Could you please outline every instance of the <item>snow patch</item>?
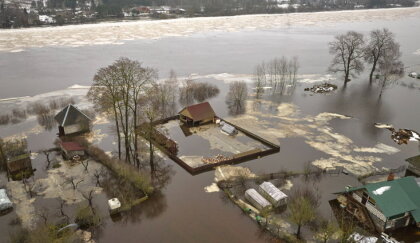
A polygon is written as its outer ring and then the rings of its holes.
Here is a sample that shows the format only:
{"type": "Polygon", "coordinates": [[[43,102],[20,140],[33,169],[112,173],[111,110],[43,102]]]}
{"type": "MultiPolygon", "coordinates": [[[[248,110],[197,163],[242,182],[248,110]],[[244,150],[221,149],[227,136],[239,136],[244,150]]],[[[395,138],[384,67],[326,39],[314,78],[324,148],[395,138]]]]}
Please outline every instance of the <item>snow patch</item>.
{"type": "Polygon", "coordinates": [[[220,191],[220,190],[216,183],[213,183],[209,186],[207,186],[204,188],[205,192],[209,193],[216,192],[220,191]]]}
{"type": "Polygon", "coordinates": [[[373,194],[377,195],[381,195],[386,191],[390,190],[391,187],[389,186],[385,186],[381,187],[373,191],[373,194]]]}

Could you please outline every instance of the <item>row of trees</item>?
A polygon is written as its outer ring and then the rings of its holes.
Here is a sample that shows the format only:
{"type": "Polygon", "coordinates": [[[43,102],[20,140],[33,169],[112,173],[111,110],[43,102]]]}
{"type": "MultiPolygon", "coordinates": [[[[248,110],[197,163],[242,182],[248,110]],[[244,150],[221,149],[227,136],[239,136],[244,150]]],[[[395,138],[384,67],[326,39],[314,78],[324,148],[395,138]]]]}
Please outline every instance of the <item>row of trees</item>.
{"type": "Polygon", "coordinates": [[[344,34],[337,35],[334,41],[329,43],[329,50],[333,57],[329,70],[334,73],[340,72],[344,73],[344,84],[350,81],[350,77],[354,77],[364,71],[365,63],[370,65],[369,76],[369,82],[372,83],[375,73],[381,89],[380,97],[384,89],[391,83],[402,76],[404,71],[404,66],[400,59],[401,55],[400,47],[399,43],[395,40],[395,35],[386,28],[371,31],[367,42],[363,34],[354,31],[350,31],[344,34]]]}
{"type": "MultiPolygon", "coordinates": [[[[93,84],[88,93],[89,100],[94,103],[97,110],[102,113],[108,114],[112,119],[115,125],[115,130],[117,138],[118,150],[118,158],[141,167],[139,152],[139,132],[135,129],[142,129],[141,133],[146,137],[151,138],[156,134],[154,131],[155,121],[167,117],[175,115],[177,108],[177,102],[184,106],[198,102],[202,102],[207,99],[215,96],[219,93],[219,89],[214,85],[208,83],[196,82],[191,79],[187,79],[181,83],[178,80],[174,71],[171,71],[168,79],[158,82],[158,75],[156,70],[144,66],[140,63],[126,58],[120,58],[111,65],[100,69],[94,77],[93,84]]],[[[149,152],[150,167],[153,169],[154,152],[152,139],[149,139],[149,144],[148,148],[149,152]]]]}
{"type": "Polygon", "coordinates": [[[294,57],[289,60],[289,59],[284,56],[280,58],[276,58],[268,62],[267,63],[263,62],[255,67],[254,76],[254,82],[258,99],[263,92],[265,86],[269,86],[271,89],[273,94],[283,94],[287,91],[285,88],[289,86],[292,90],[296,84],[296,78],[299,68],[299,64],[298,57],[294,57]]]}

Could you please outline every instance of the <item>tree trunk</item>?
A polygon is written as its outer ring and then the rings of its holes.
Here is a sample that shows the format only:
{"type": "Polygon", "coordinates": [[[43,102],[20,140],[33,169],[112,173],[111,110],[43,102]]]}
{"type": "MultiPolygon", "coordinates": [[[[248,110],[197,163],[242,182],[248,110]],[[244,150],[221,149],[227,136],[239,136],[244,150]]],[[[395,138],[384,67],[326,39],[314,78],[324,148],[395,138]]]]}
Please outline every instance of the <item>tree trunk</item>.
{"type": "Polygon", "coordinates": [[[154,154],[152,141],[151,138],[152,140],[151,136],[149,139],[149,143],[150,159],[150,163],[151,171],[153,172],[155,170],[154,167],[154,154]]]}
{"type": "Polygon", "coordinates": [[[369,78],[370,85],[372,83],[373,77],[374,72],[376,69],[377,60],[375,59],[373,63],[369,78]]]}
{"type": "Polygon", "coordinates": [[[113,106],[115,121],[117,133],[118,145],[118,158],[121,159],[121,142],[120,129],[118,119],[118,115],[115,103],[114,102],[113,106]]]}
{"type": "Polygon", "coordinates": [[[349,71],[346,71],[345,74],[345,79],[344,84],[346,85],[349,80],[349,71]]]}
{"type": "Polygon", "coordinates": [[[301,225],[299,223],[296,235],[299,240],[300,237],[301,225]]]}

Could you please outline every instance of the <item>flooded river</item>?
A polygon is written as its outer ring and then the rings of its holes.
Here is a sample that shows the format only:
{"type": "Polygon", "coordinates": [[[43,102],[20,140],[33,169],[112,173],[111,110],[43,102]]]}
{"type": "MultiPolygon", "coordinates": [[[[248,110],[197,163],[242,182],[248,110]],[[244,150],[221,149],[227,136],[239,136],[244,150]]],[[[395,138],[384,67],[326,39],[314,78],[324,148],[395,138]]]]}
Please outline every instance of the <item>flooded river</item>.
{"type": "MultiPolygon", "coordinates": [[[[162,36],[158,39],[142,39],[126,40],[122,43],[97,45],[90,43],[75,47],[46,44],[41,45],[21,44],[22,52],[11,52],[7,50],[0,52],[0,114],[24,103],[65,94],[82,96],[97,69],[111,63],[117,58],[123,56],[138,60],[159,70],[160,76],[164,79],[172,68],[181,77],[192,75],[198,79],[210,81],[217,85],[221,91],[219,95],[209,100],[218,115],[230,121],[238,123],[256,133],[274,140],[282,147],[280,153],[240,164],[256,173],[274,172],[283,169],[300,172],[307,161],[323,163],[334,160],[335,165],[396,168],[404,164],[404,159],[419,154],[419,144],[413,141],[407,145],[398,145],[391,140],[389,131],[374,127],[375,122],[392,124],[396,128],[407,128],[420,132],[420,81],[406,76],[385,91],[381,99],[376,85],[369,86],[366,73],[355,79],[343,89],[341,81],[326,73],[331,58],[328,53],[328,43],[336,34],[355,29],[365,34],[374,28],[386,27],[394,32],[403,52],[402,59],[408,70],[420,72],[420,34],[417,30],[420,23],[420,8],[396,15],[375,13],[371,18],[365,12],[363,18],[341,19],[336,22],[319,18],[306,18],[302,24],[294,14],[286,25],[245,25],[232,31],[207,27],[182,36],[162,36]],[[300,81],[292,95],[266,99],[258,110],[250,97],[245,115],[231,116],[225,102],[229,81],[249,80],[255,64],[282,56],[299,56],[300,65],[300,81]],[[338,90],[328,95],[308,93],[302,90],[317,80],[329,80],[339,86],[338,90]],[[251,118],[264,120],[266,125],[258,127],[246,121],[251,118]],[[321,113],[336,114],[334,118],[324,119],[321,113]],[[65,89],[75,84],[82,85],[71,89],[65,89]],[[26,97],[13,101],[13,97],[26,97]],[[291,117],[296,119],[292,121],[285,119],[291,117]],[[46,93],[59,90],[57,93],[46,93]]],[[[214,171],[193,176],[170,160],[166,160],[161,162],[166,178],[161,193],[117,221],[107,217],[98,234],[98,242],[264,242],[268,239],[249,218],[237,207],[224,199],[221,192],[208,193],[203,189],[214,182],[214,171]]],[[[6,137],[25,132],[32,152],[51,147],[56,137],[55,127],[48,131],[37,125],[36,119],[30,119],[17,125],[0,126],[0,137],[6,137]]],[[[357,178],[350,176],[326,177],[309,185],[318,188],[322,197],[321,214],[328,218],[332,215],[327,201],[334,198],[333,192],[341,191],[347,185],[358,185],[357,178]]],[[[107,124],[97,124],[94,128],[106,134],[99,143],[110,151],[114,150],[112,128],[107,124]]],[[[12,214],[0,217],[0,242],[7,241],[12,214]]],[[[105,194],[94,198],[99,207],[105,208],[105,194]]],[[[40,154],[34,161],[34,167],[42,168],[43,158],[40,154]]],[[[420,241],[420,236],[402,236],[408,242],[420,241]]],[[[295,185],[306,183],[294,180],[295,185]]],[[[0,31],[0,40],[6,32],[0,31]]],[[[35,178],[44,176],[35,172],[35,178]]],[[[25,36],[29,40],[34,37],[25,36]]]]}

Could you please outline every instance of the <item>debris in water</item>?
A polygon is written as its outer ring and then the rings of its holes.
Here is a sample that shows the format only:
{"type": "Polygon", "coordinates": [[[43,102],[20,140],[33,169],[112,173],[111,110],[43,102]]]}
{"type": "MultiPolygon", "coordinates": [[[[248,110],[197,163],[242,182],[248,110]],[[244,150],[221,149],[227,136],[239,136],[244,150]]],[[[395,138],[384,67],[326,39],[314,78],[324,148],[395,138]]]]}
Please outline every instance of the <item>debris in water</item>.
{"type": "Polygon", "coordinates": [[[393,126],[389,124],[379,123],[374,123],[375,127],[385,129],[383,128],[390,129],[388,128],[393,128],[393,126]]]}
{"type": "Polygon", "coordinates": [[[392,132],[391,137],[394,141],[400,145],[403,144],[407,144],[409,140],[410,141],[420,141],[420,134],[414,131],[407,129],[399,129],[398,131],[393,128],[388,128],[388,130],[390,130],[392,132]]]}
{"type": "Polygon", "coordinates": [[[200,160],[203,160],[201,161],[207,164],[219,163],[220,162],[232,159],[233,158],[229,157],[219,154],[215,155],[217,156],[211,157],[204,157],[200,160]]]}
{"type": "Polygon", "coordinates": [[[311,88],[307,88],[303,89],[306,91],[310,91],[314,93],[326,93],[331,92],[337,89],[337,86],[333,84],[325,83],[319,85],[315,85],[311,88]]]}

